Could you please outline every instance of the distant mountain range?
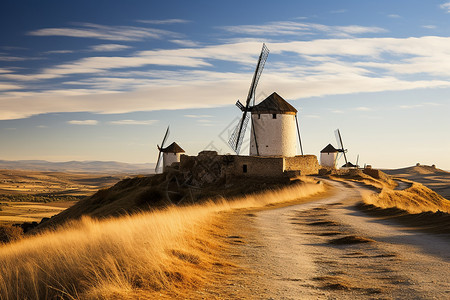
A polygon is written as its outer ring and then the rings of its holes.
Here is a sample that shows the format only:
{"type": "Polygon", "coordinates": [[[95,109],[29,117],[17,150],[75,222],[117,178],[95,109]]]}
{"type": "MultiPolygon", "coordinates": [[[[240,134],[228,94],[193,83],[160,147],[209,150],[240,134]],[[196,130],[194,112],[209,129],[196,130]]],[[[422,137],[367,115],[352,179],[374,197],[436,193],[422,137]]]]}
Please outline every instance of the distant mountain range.
{"type": "Polygon", "coordinates": [[[0,160],[0,169],[8,169],[29,170],[38,171],[61,172],[70,172],[93,173],[117,173],[140,174],[147,174],[154,173],[155,163],[135,164],[125,163],[113,161],[79,161],[57,162],[51,162],[43,160],[24,160],[12,161],[0,160]]]}

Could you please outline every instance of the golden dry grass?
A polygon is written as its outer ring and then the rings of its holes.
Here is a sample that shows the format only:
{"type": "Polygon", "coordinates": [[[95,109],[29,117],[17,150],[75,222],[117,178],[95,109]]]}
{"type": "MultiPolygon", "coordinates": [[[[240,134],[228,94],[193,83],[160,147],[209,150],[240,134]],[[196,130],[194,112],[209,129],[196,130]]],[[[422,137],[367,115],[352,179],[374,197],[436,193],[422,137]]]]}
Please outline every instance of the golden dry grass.
{"type": "Polygon", "coordinates": [[[172,207],[162,211],[146,213],[99,221],[87,218],[68,224],[54,232],[50,231],[0,248],[0,299],[43,299],[60,297],[70,299],[123,299],[135,297],[148,297],[165,295],[178,296],[182,294],[183,289],[200,285],[206,280],[205,275],[217,259],[214,254],[222,245],[217,241],[214,223],[220,217],[221,213],[235,209],[262,207],[268,204],[291,201],[324,191],[323,184],[295,184],[280,190],[266,192],[235,199],[186,207],[172,207]]]}
{"type": "Polygon", "coordinates": [[[419,183],[412,182],[412,186],[404,190],[394,190],[384,187],[379,194],[367,192],[363,194],[363,199],[366,204],[371,204],[381,208],[398,208],[413,214],[424,212],[432,212],[441,211],[449,213],[450,211],[450,201],[441,196],[423,185],[419,183]]]}

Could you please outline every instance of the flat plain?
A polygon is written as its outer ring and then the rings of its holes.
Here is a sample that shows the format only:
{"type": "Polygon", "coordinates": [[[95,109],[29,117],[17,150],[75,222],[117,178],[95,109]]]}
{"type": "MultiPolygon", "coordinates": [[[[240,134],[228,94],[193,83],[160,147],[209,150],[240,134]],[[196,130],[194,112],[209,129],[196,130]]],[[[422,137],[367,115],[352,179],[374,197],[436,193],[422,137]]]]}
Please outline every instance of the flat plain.
{"type": "Polygon", "coordinates": [[[112,175],[108,174],[83,173],[51,172],[20,170],[0,170],[0,223],[38,222],[45,217],[50,217],[73,205],[81,198],[91,195],[100,189],[109,187],[125,177],[125,174],[116,174],[112,175]]]}

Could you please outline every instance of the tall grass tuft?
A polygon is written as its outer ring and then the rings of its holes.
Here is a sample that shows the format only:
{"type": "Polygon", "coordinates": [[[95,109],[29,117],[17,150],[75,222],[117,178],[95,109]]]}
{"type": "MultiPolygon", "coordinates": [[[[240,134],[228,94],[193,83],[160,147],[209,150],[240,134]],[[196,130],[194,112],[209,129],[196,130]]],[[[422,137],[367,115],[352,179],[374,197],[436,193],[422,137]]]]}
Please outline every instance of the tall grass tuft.
{"type": "Polygon", "coordinates": [[[435,192],[423,185],[415,182],[410,187],[404,190],[393,190],[385,187],[377,194],[368,192],[362,194],[363,199],[365,204],[371,204],[381,208],[398,208],[406,211],[412,214],[415,214],[425,212],[432,212],[441,211],[450,213],[450,201],[444,198],[435,192]]]}
{"type": "Polygon", "coordinates": [[[219,250],[220,244],[212,234],[214,221],[224,212],[236,209],[260,207],[270,204],[296,200],[324,191],[323,184],[297,184],[282,189],[229,200],[224,200],[186,207],[172,207],[161,211],[145,213],[100,221],[88,218],[67,224],[62,228],[0,247],[0,299],[41,299],[52,298],[79,299],[124,299],[138,295],[151,295],[161,292],[177,295],[185,288],[199,285],[204,281],[206,272],[216,260],[214,252],[219,250]]]}

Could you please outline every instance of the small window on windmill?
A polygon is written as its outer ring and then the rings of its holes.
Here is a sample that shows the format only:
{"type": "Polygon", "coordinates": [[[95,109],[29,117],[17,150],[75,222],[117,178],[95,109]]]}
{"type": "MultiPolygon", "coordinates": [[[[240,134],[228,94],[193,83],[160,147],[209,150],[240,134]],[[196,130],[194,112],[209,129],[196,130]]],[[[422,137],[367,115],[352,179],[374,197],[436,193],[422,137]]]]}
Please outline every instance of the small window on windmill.
{"type": "Polygon", "coordinates": [[[276,119],[277,117],[277,115],[276,114],[272,114],[273,119],[276,119]]]}
{"type": "Polygon", "coordinates": [[[247,173],[247,166],[245,163],[243,166],[243,173],[247,173]]]}
{"type": "Polygon", "coordinates": [[[258,119],[261,119],[261,116],[262,115],[258,114],[258,119]]]}

